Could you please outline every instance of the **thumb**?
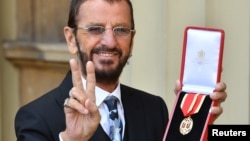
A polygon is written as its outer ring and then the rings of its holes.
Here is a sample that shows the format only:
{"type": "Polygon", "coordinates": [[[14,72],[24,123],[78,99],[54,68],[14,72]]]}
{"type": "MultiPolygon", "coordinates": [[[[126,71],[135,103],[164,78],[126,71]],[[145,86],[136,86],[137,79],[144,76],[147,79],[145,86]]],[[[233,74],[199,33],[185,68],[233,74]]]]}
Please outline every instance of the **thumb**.
{"type": "Polygon", "coordinates": [[[175,85],[174,92],[176,95],[180,92],[178,91],[181,91],[181,84],[180,80],[176,80],[175,85]]]}

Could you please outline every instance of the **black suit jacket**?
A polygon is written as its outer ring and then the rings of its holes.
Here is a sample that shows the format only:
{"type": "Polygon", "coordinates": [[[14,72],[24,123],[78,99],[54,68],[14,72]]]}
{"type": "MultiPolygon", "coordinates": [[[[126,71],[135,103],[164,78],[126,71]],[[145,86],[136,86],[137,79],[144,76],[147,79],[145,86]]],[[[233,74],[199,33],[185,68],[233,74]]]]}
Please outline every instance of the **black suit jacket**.
{"type": "MultiPolygon", "coordinates": [[[[56,88],[50,91],[39,98],[21,107],[18,111],[15,118],[15,130],[17,138],[17,141],[59,141],[59,133],[65,129],[65,117],[63,109],[63,105],[64,101],[68,96],[69,91],[72,87],[72,76],[70,71],[69,71],[62,83],[56,88]]],[[[125,130],[124,141],[162,141],[165,129],[168,119],[168,112],[167,107],[163,99],[158,96],[153,95],[121,84],[121,99],[123,104],[125,117],[126,126],[125,130]]],[[[96,132],[93,136],[90,141],[110,141],[100,124],[96,132]]]]}

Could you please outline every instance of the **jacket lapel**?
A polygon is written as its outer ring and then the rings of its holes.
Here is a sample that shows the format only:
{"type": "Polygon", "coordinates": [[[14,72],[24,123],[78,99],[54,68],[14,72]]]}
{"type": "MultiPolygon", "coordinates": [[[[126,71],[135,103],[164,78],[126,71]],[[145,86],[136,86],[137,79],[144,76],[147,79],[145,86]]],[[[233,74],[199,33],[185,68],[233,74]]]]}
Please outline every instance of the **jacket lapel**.
{"type": "Polygon", "coordinates": [[[109,137],[105,132],[101,126],[100,123],[95,133],[89,141],[111,141],[109,137]]]}
{"type": "Polygon", "coordinates": [[[126,86],[121,85],[121,97],[123,105],[124,110],[125,120],[126,123],[125,128],[124,141],[137,141],[142,140],[140,141],[145,141],[147,140],[145,134],[146,127],[142,127],[145,125],[145,121],[143,116],[144,110],[144,105],[139,102],[140,100],[133,91],[130,91],[130,89],[127,89],[126,86]]]}

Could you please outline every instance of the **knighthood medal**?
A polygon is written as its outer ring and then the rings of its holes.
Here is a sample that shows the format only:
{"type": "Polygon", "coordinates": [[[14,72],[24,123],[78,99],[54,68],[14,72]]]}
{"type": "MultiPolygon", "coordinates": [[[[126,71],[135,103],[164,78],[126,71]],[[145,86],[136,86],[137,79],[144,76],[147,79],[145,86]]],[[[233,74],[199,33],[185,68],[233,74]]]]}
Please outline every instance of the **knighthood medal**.
{"type": "Polygon", "coordinates": [[[181,123],[179,129],[179,130],[182,135],[185,135],[189,133],[192,129],[193,125],[193,121],[191,117],[190,116],[185,118],[184,118],[181,123]]]}
{"type": "Polygon", "coordinates": [[[185,118],[184,118],[180,124],[179,130],[182,135],[187,135],[191,131],[193,127],[193,123],[194,123],[191,117],[191,115],[198,113],[203,102],[205,98],[205,95],[202,94],[188,93],[186,94],[185,94],[183,98],[180,106],[183,114],[185,118]]]}

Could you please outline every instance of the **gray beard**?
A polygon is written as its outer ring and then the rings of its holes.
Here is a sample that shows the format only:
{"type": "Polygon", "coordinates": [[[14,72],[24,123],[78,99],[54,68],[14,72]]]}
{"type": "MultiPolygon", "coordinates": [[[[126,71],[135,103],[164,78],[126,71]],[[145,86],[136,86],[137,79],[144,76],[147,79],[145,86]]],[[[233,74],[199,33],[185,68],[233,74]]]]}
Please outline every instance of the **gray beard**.
{"type": "MultiPolygon", "coordinates": [[[[100,70],[95,69],[96,81],[98,83],[113,84],[117,82],[123,70],[123,69],[127,62],[130,56],[128,55],[129,56],[125,56],[124,59],[121,60],[118,66],[114,69],[107,72],[100,70]]],[[[78,56],[80,63],[79,61],[81,68],[82,72],[84,76],[87,76],[86,69],[86,64],[89,60],[91,61],[93,60],[91,56],[92,56],[93,52],[94,51],[92,51],[90,56],[87,55],[87,53],[81,51],[79,44],[77,44],[78,50],[78,56]]],[[[103,61],[100,63],[104,64],[108,64],[112,62],[107,61],[103,61]]]]}

